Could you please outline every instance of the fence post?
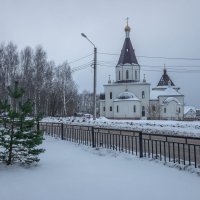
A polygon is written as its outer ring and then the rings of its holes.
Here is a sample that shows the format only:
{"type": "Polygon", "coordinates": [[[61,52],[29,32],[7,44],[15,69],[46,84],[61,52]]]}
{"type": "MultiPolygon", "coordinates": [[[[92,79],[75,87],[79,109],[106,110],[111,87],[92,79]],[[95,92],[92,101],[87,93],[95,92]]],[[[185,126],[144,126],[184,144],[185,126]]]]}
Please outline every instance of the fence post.
{"type": "Polygon", "coordinates": [[[139,146],[140,154],[140,158],[144,157],[143,156],[143,147],[142,136],[142,132],[139,132],[139,146]]]}
{"type": "Polygon", "coordinates": [[[62,122],[61,127],[61,140],[64,140],[64,126],[62,122]]]}
{"type": "Polygon", "coordinates": [[[94,131],[94,127],[92,127],[92,147],[95,148],[96,147],[94,134],[95,134],[94,131]]]}

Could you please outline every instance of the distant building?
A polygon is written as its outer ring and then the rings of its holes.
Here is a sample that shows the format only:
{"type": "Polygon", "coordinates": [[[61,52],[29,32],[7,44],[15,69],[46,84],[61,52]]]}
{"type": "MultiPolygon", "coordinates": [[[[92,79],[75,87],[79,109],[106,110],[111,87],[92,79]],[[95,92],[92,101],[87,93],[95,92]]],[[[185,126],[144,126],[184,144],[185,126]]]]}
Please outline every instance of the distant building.
{"type": "Polygon", "coordinates": [[[184,95],[179,93],[179,87],[176,87],[172,80],[168,76],[166,68],[164,68],[164,72],[157,86],[150,91],[150,83],[146,82],[145,75],[142,81],[140,79],[140,66],[137,60],[130,38],[130,32],[131,28],[129,27],[127,22],[125,29],[126,36],[121,52],[118,62],[115,68],[115,72],[116,78],[115,82],[111,82],[109,77],[108,83],[104,85],[104,89],[105,93],[100,95],[100,116],[104,116],[108,118],[123,119],[148,119],[146,118],[155,119],[166,119],[183,120],[183,115],[184,95]]]}
{"type": "Polygon", "coordinates": [[[199,121],[200,119],[200,109],[196,109],[196,117],[199,121]]]}
{"type": "Polygon", "coordinates": [[[193,106],[184,106],[184,119],[196,119],[196,108],[193,106]]]}

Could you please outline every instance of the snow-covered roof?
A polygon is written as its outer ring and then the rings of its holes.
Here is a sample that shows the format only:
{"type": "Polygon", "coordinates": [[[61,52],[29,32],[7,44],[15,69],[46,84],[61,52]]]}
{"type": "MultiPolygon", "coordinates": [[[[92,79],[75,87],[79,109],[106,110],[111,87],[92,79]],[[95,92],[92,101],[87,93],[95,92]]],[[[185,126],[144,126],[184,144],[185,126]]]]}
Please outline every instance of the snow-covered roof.
{"type": "Polygon", "coordinates": [[[139,100],[136,95],[130,92],[123,92],[119,94],[119,95],[114,101],[129,100],[135,101],[139,101],[139,100]]]}
{"type": "Polygon", "coordinates": [[[165,104],[167,104],[171,102],[171,101],[175,101],[177,104],[181,104],[177,98],[173,97],[169,97],[167,98],[162,102],[165,104]]]}
{"type": "Polygon", "coordinates": [[[158,99],[159,96],[182,96],[182,94],[181,94],[171,87],[169,87],[164,90],[152,90],[150,95],[150,99],[153,100],[158,99]]]}
{"type": "Polygon", "coordinates": [[[193,106],[184,106],[184,114],[187,114],[190,110],[196,113],[196,108],[193,106]]]}

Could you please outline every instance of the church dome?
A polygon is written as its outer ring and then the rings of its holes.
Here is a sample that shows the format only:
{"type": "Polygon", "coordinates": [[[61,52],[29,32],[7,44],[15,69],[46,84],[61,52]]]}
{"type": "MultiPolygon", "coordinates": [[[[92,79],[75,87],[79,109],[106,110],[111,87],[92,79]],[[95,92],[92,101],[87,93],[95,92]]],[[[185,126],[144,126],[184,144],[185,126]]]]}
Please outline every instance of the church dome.
{"type": "Polygon", "coordinates": [[[117,98],[117,99],[121,99],[126,100],[124,99],[133,100],[139,100],[136,96],[136,95],[130,92],[123,92],[121,93],[120,93],[118,97],[117,98]]]}
{"type": "Polygon", "coordinates": [[[124,30],[126,31],[124,32],[130,32],[131,30],[131,29],[127,24],[124,30]]]}

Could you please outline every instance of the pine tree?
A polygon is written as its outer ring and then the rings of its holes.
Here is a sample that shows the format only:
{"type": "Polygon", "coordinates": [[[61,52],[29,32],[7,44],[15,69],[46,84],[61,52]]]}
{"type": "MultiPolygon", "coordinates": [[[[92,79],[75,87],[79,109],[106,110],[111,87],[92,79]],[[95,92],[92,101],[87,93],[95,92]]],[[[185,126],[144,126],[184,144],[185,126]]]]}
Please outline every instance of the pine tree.
{"type": "Polygon", "coordinates": [[[14,88],[8,88],[9,94],[12,103],[11,107],[7,102],[0,102],[0,111],[6,114],[8,114],[1,119],[0,136],[0,161],[5,163],[8,165],[15,163],[26,164],[30,164],[39,162],[38,155],[44,151],[44,149],[38,147],[38,145],[42,144],[43,138],[43,134],[40,130],[35,128],[35,124],[39,122],[39,118],[27,118],[28,115],[32,113],[33,105],[30,100],[27,100],[23,103],[20,102],[24,93],[23,89],[19,88],[16,81],[14,88]]]}

